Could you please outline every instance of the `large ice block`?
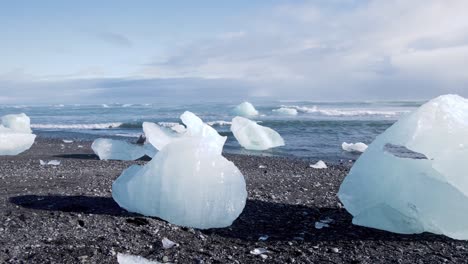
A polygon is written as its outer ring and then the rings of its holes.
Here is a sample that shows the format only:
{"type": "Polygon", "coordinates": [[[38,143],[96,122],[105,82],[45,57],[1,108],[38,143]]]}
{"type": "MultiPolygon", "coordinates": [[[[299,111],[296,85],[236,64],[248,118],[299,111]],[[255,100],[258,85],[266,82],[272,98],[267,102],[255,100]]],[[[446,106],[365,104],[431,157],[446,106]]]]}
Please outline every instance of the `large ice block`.
{"type": "Polygon", "coordinates": [[[232,121],[231,130],[236,138],[240,145],[246,149],[253,150],[264,150],[285,145],[283,138],[277,132],[270,128],[263,126],[259,125],[255,122],[243,117],[235,117],[232,121]]]}
{"type": "Polygon", "coordinates": [[[340,187],[338,195],[345,207],[353,216],[353,224],[407,234],[426,232],[441,234],[457,239],[468,239],[468,100],[456,95],[445,95],[431,100],[412,113],[403,117],[375,140],[356,162],[340,187]]]}
{"type": "Polygon", "coordinates": [[[16,155],[27,150],[31,147],[34,142],[36,135],[32,134],[32,131],[30,127],[30,118],[26,114],[22,113],[23,114],[6,115],[1,118],[0,133],[0,155],[16,155]]]}
{"type": "Polygon", "coordinates": [[[245,206],[247,195],[244,177],[236,166],[221,155],[226,138],[221,136],[213,129],[192,113],[186,112],[180,117],[188,130],[179,137],[173,138],[163,146],[151,161],[144,166],[132,166],[123,172],[121,176],[113,183],[112,194],[115,201],[124,209],[145,215],[158,217],[178,225],[204,229],[229,226],[240,214],[245,206]]]}
{"type": "Polygon", "coordinates": [[[236,115],[248,117],[251,116],[255,116],[259,114],[259,113],[251,103],[247,102],[243,102],[235,107],[233,111],[236,115]]]}
{"type": "Polygon", "coordinates": [[[91,147],[96,155],[98,155],[101,160],[122,160],[126,161],[135,160],[141,158],[146,155],[152,158],[156,153],[156,151],[152,145],[148,144],[142,145],[132,144],[128,142],[119,140],[115,140],[103,138],[99,138],[93,142],[91,147]]]}

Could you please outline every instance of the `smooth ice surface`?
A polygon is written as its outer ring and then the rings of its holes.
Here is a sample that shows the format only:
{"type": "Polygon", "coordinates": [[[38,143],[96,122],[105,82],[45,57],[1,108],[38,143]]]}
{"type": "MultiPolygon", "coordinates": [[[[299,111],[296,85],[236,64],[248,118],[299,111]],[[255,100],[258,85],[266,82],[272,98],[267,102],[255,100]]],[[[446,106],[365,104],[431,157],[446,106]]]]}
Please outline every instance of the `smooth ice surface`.
{"type": "Polygon", "coordinates": [[[318,169],[326,169],[327,167],[326,163],[324,161],[320,160],[318,162],[312,165],[310,165],[311,168],[318,169]]]}
{"type": "Polygon", "coordinates": [[[154,146],[157,150],[161,150],[162,149],[169,143],[177,137],[177,135],[168,129],[157,124],[149,122],[144,122],[143,125],[143,130],[145,134],[146,138],[147,141],[154,146]]]}
{"type": "Polygon", "coordinates": [[[354,216],[353,224],[361,225],[406,234],[428,232],[443,234],[456,239],[468,239],[468,100],[455,95],[447,95],[433,99],[412,113],[402,118],[377,138],[359,158],[342,184],[338,195],[347,210],[354,216]],[[399,149],[403,150],[403,155],[394,152],[399,149]]]}
{"type": "Polygon", "coordinates": [[[296,109],[292,108],[280,107],[282,108],[272,110],[273,112],[283,115],[290,115],[294,116],[298,114],[298,111],[296,109]]]}
{"type": "Polygon", "coordinates": [[[142,145],[132,144],[128,142],[124,141],[108,139],[103,138],[99,138],[94,141],[91,146],[95,154],[98,155],[101,160],[122,160],[126,161],[135,160],[147,155],[151,157],[155,155],[156,151],[152,145],[148,144],[142,145]]]}
{"type": "Polygon", "coordinates": [[[356,152],[361,153],[365,152],[368,147],[367,145],[361,142],[355,143],[351,143],[343,142],[342,145],[342,149],[348,152],[356,152]]]}
{"type": "Polygon", "coordinates": [[[162,144],[157,140],[157,145],[162,148],[146,166],[132,166],[123,172],[121,176],[113,183],[112,196],[119,205],[129,211],[158,217],[178,225],[204,229],[229,226],[240,214],[245,206],[247,195],[244,177],[236,166],[221,155],[226,138],[221,136],[212,128],[191,112],[186,112],[180,117],[188,129],[183,135],[173,138],[169,138],[162,144]]]}
{"type": "Polygon", "coordinates": [[[247,102],[243,102],[235,107],[233,111],[236,115],[248,117],[251,116],[255,116],[259,114],[259,113],[251,103],[247,102]]]}
{"type": "Polygon", "coordinates": [[[27,150],[31,147],[34,142],[36,135],[32,134],[32,131],[30,127],[30,120],[28,116],[24,113],[22,114],[6,115],[1,118],[0,133],[0,155],[16,155],[27,150]]]}
{"type": "Polygon", "coordinates": [[[117,256],[117,262],[120,264],[160,264],[160,262],[156,261],[152,261],[140,256],[131,255],[127,254],[118,253],[117,256]]]}
{"type": "Polygon", "coordinates": [[[232,121],[231,130],[236,138],[240,145],[246,149],[253,150],[264,150],[285,145],[283,138],[277,132],[270,128],[259,125],[255,122],[243,117],[235,117],[232,121]]]}

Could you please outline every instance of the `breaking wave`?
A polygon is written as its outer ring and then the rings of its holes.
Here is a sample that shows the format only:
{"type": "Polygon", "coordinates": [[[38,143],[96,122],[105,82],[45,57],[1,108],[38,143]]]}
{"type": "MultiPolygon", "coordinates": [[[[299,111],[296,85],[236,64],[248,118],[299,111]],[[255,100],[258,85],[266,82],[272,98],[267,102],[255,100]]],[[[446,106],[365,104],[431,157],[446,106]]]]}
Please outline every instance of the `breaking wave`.
{"type": "Polygon", "coordinates": [[[381,110],[359,109],[322,109],[316,106],[311,107],[299,106],[291,106],[283,105],[280,107],[286,107],[296,109],[298,112],[310,114],[314,114],[326,116],[346,117],[359,116],[377,116],[392,117],[396,117],[406,113],[408,113],[411,111],[403,110],[399,110],[395,111],[389,110],[381,110]]]}
{"type": "Polygon", "coordinates": [[[100,123],[98,124],[32,124],[31,127],[35,129],[81,129],[85,130],[100,129],[107,129],[118,128],[124,124],[122,123],[100,123]]]}

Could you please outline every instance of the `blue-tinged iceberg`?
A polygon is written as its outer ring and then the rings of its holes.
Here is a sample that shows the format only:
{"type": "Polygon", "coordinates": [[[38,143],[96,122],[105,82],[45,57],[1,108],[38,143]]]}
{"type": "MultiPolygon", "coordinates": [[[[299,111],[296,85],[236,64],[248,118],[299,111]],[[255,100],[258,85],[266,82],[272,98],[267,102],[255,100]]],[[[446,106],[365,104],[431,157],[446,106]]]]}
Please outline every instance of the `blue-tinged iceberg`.
{"type": "Polygon", "coordinates": [[[235,107],[233,111],[236,115],[248,117],[251,116],[257,116],[259,113],[251,103],[247,102],[243,102],[235,107]]]}
{"type": "Polygon", "coordinates": [[[165,135],[163,130],[154,125],[146,125],[146,133],[149,137],[150,141],[159,151],[150,162],[143,166],[134,165],[124,171],[120,177],[112,184],[112,195],[115,201],[124,209],[145,215],[158,217],[178,225],[204,229],[225,227],[230,225],[240,215],[245,205],[247,196],[245,180],[242,174],[236,166],[221,155],[226,138],[218,134],[216,130],[212,128],[191,112],[186,112],[180,117],[187,128],[185,133],[176,137],[165,137],[161,140],[157,140],[157,135],[165,135]]]}
{"type": "Polygon", "coordinates": [[[0,155],[16,155],[21,153],[29,149],[35,141],[36,135],[32,134],[32,131],[30,127],[30,118],[26,114],[22,113],[23,114],[16,114],[6,115],[1,118],[0,131],[0,155]]]}
{"type": "Polygon", "coordinates": [[[445,95],[431,100],[412,113],[402,118],[375,140],[356,162],[341,186],[338,195],[347,210],[354,216],[353,224],[407,234],[426,232],[441,234],[457,239],[468,239],[468,100],[456,95],[445,95]]]}
{"type": "Polygon", "coordinates": [[[243,117],[235,117],[232,121],[231,130],[236,138],[240,145],[246,149],[253,150],[264,150],[285,145],[283,138],[277,132],[270,128],[263,126],[259,125],[255,122],[243,117]]]}

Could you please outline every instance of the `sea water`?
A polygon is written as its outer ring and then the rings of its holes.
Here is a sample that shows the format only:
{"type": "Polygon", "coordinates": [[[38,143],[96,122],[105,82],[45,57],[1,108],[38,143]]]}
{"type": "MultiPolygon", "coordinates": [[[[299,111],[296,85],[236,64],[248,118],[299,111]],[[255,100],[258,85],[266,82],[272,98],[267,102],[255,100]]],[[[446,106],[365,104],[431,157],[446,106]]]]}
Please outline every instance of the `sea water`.
{"type": "Polygon", "coordinates": [[[409,113],[425,102],[376,102],[372,101],[362,102],[323,102],[301,101],[250,101],[259,112],[259,115],[251,118],[264,126],[270,127],[282,135],[285,141],[285,146],[264,151],[252,151],[243,149],[236,140],[230,130],[230,122],[235,115],[233,108],[241,102],[207,102],[195,104],[173,103],[159,103],[137,104],[120,103],[96,105],[73,104],[55,105],[4,105],[0,107],[0,115],[25,112],[31,119],[32,128],[39,137],[80,140],[93,140],[99,137],[105,137],[135,141],[142,132],[142,122],[154,122],[168,127],[180,122],[178,118],[185,110],[192,111],[214,127],[220,134],[228,137],[224,150],[229,153],[253,155],[284,156],[336,162],[342,160],[346,161],[356,159],[359,154],[344,152],[341,147],[342,142],[361,142],[370,144],[376,136],[384,131],[403,115],[409,113]],[[298,110],[298,115],[286,115],[273,111],[282,107],[291,108],[298,110]]]}

